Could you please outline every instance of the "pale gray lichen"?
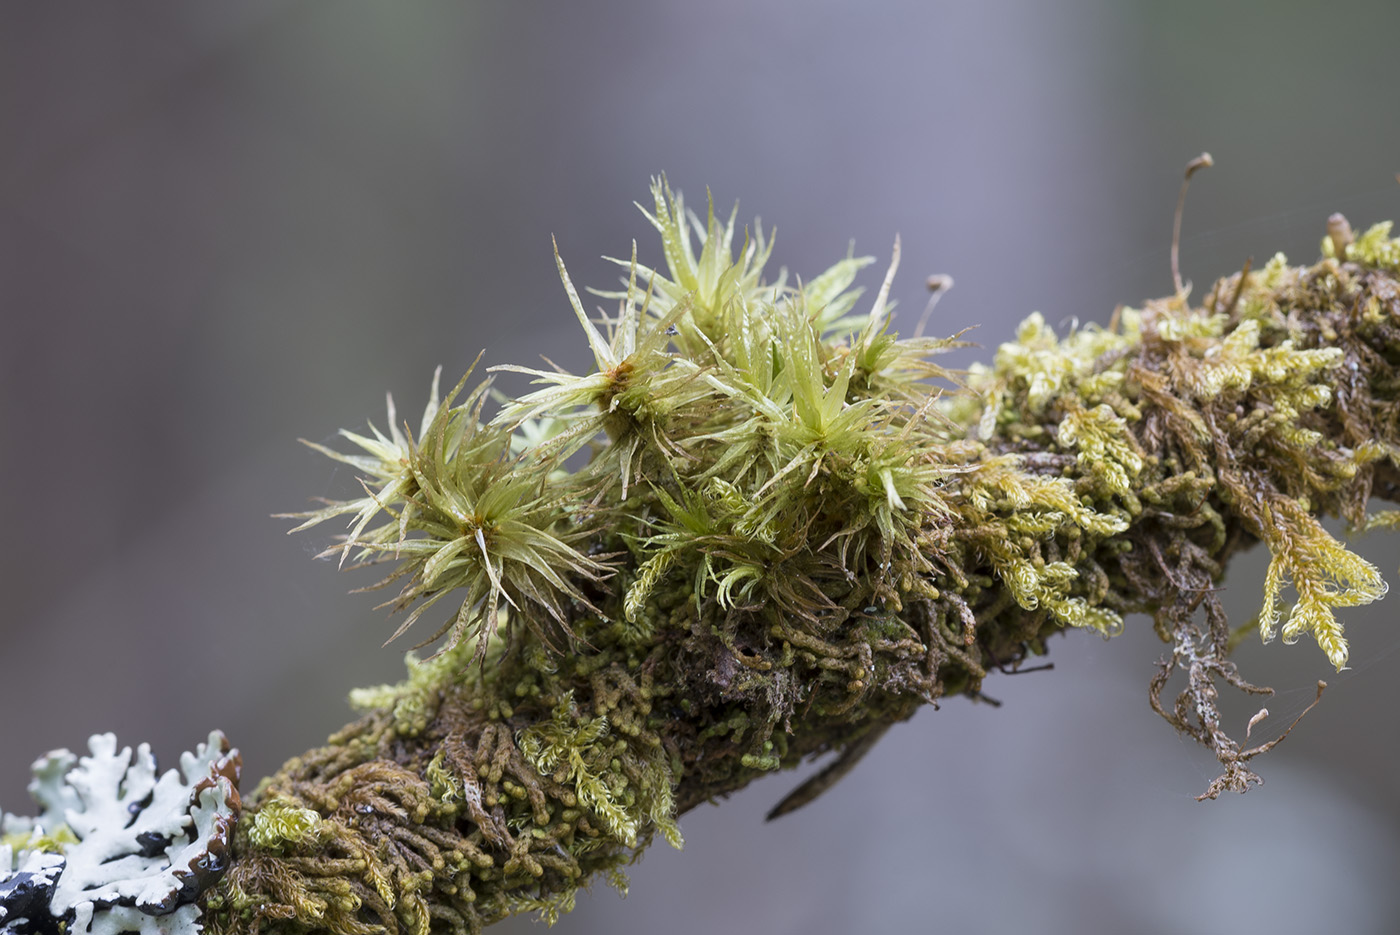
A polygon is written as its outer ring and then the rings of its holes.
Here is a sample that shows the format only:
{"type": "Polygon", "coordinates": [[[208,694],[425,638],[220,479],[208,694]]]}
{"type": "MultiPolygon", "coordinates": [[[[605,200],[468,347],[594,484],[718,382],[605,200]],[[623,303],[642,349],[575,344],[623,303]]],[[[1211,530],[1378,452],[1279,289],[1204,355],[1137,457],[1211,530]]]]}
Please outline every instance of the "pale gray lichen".
{"type": "Polygon", "coordinates": [[[30,793],[43,809],[36,818],[3,815],[0,826],[5,835],[0,867],[0,935],[57,930],[102,935],[138,932],[142,935],[192,935],[200,931],[198,896],[226,870],[230,837],[241,807],[237,789],[240,759],[217,730],[195,752],[182,754],[179,768],[160,775],[148,744],[118,750],[114,734],[94,735],[89,741],[90,755],[80,758],[65,749],[52,752],[35,763],[30,793]],[[35,898],[40,873],[50,874],[42,901],[35,898]]]}

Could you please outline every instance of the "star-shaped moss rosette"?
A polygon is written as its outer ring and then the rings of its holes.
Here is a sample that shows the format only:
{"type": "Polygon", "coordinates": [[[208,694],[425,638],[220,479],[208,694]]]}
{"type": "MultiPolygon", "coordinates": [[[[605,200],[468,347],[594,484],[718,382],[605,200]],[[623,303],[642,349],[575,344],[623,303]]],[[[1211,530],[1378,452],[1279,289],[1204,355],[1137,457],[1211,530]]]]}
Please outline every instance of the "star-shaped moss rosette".
{"type": "Polygon", "coordinates": [[[1112,636],[1132,613],[1146,613],[1168,648],[1148,695],[1161,716],[1211,749],[1223,766],[1207,797],[1259,782],[1249,763],[1277,741],[1245,749],[1220,723],[1220,683],[1258,693],[1228,658],[1233,636],[1216,592],[1230,557],[1262,541],[1272,554],[1258,629],[1263,638],[1312,636],[1336,669],[1348,662],[1339,610],[1378,599],[1385,581],[1320,523],[1338,515],[1353,529],[1393,523],[1396,513],[1367,514],[1368,499],[1400,500],[1400,389],[1391,362],[1400,358],[1400,246],[1381,225],[1358,237],[1334,219],[1319,264],[1292,268],[1282,257],[1219,281],[1196,306],[1185,291],[1059,336],[1033,315],[987,366],[956,375],[933,362],[955,339],[898,336],[887,301],[895,263],[866,307],[853,281],[869,259],[849,257],[806,281],[765,273],[772,240],[714,215],[694,216],[661,180],[647,217],[661,234],[664,269],[627,259],[614,313],[590,317],[560,261],[566,298],[593,354],[589,373],[527,369],[536,389],[510,399],[466,378],[443,400],[435,390],[415,434],[390,410],[387,430],[345,434],[355,454],[314,446],[361,471],[365,493],[302,516],[303,528],[343,516],[349,530],[329,556],[392,565],[403,632],[433,614],[439,648],[400,684],[355,692],[364,717],[272,776],[234,840],[236,858],[204,917],[214,932],[457,932],[531,909],[553,920],[598,875],[622,885],[621,871],[658,833],[678,846],[677,814],[814,755],[838,753],[837,762],[774,811],[789,812],[837,778],[891,724],[952,693],[979,698],[986,676],[1046,653],[1048,637],[1075,628],[1112,636]],[[1187,683],[1175,700],[1161,697],[1175,673],[1187,683]]]}

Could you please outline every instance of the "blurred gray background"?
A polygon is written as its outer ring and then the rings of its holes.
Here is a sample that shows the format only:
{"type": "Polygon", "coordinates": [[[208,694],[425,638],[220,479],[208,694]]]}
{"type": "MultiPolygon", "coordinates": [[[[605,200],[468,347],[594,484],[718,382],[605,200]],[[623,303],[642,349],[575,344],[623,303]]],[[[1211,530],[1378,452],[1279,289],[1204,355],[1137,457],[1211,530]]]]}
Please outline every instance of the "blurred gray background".
{"type": "MultiPolygon", "coordinates": [[[[599,255],[660,254],[633,204],[660,170],[699,204],[706,192],[778,226],[776,261],[807,277],[855,246],[885,259],[896,231],[905,251],[897,292],[906,329],[922,307],[927,273],[956,277],[933,331],[976,325],[981,348],[953,360],[985,359],[1033,309],[1055,322],[1106,320],[1114,305],[1168,292],[1171,213],[1183,163],[1206,148],[1218,167],[1198,177],[1186,211],[1183,269],[1199,285],[1280,250],[1311,261],[1329,212],[1343,210],[1357,226],[1400,214],[1400,115],[1394,72],[1400,8],[1390,2],[1135,2],[412,4],[263,1],[0,6],[0,499],[7,519],[0,543],[0,804],[23,813],[29,761],[101,730],[152,743],[166,763],[218,726],[244,750],[246,787],[348,720],[347,689],[400,677],[401,651],[379,648],[390,624],[331,564],[311,562],[330,531],[292,537],[268,514],[355,492],[348,474],[294,442],[382,419],[385,390],[416,414],[437,363],[455,378],[484,347],[486,363],[532,362],[540,352],[577,369],[588,360],[552,266],[552,232],[579,283],[610,287],[617,273],[599,255]]],[[[1080,634],[1054,644],[1055,671],[988,681],[1000,710],[955,698],[895,729],[840,787],[795,816],[767,826],[760,818],[800,777],[783,774],[684,818],[685,852],[654,849],[636,869],[626,903],[602,887],[560,926],[570,932],[1287,932],[1400,930],[1395,600],[1347,616],[1355,669],[1336,676],[1313,643],[1242,647],[1249,673],[1280,688],[1263,736],[1276,736],[1328,678],[1326,699],[1260,767],[1269,782],[1245,797],[1198,804],[1214,763],[1149,712],[1145,687],[1161,648],[1141,619],[1111,644],[1080,634]]],[[[1252,553],[1231,572],[1229,599],[1237,621],[1255,612],[1264,556],[1252,553]]],[[[1394,581],[1400,549],[1380,536],[1363,546],[1394,581]]],[[[1230,708],[1238,730],[1255,707],[1230,708]]]]}

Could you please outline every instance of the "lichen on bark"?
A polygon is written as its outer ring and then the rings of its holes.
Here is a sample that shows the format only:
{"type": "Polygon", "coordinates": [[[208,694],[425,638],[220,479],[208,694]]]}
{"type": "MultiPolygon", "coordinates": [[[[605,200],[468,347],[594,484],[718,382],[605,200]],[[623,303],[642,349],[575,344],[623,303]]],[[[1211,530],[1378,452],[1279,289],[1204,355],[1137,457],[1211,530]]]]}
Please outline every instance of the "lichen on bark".
{"type": "MultiPolygon", "coordinates": [[[[236,860],[204,914],[212,932],[468,932],[522,910],[553,920],[599,874],[623,886],[622,868],[658,835],[679,846],[678,814],[809,757],[837,752],[848,764],[890,725],[950,694],[978,696],[989,671],[1015,669],[1068,628],[1115,634],[1129,614],[1146,613],[1168,648],[1149,693],[1157,712],[1215,752],[1223,769],[1207,796],[1258,782],[1248,763],[1264,748],[1245,749],[1220,726],[1218,687],[1257,691],[1228,660],[1231,632],[1215,590],[1233,553],[1261,540],[1272,552],[1258,631],[1290,641],[1310,633],[1337,669],[1348,656],[1336,610],[1380,597],[1384,579],[1321,526],[1324,515],[1366,527],[1369,498],[1397,499],[1400,249],[1385,230],[1330,236],[1319,264],[1292,268],[1282,258],[1217,282],[1198,307],[1182,292],[1059,337],[1034,315],[986,368],[952,374],[930,359],[955,340],[896,336],[886,304],[894,263],[868,312],[856,313],[855,276],[870,260],[851,257],[796,287],[762,278],[772,242],[721,220],[695,217],[659,182],[650,219],[663,237],[664,272],[629,260],[615,315],[590,320],[560,261],[565,290],[595,358],[591,374],[527,370],[541,388],[488,412],[487,382],[432,400],[415,435],[390,411],[388,434],[346,435],[359,454],[320,449],[363,472],[366,495],[305,515],[306,525],[349,516],[350,533],[329,555],[391,564],[406,625],[448,607],[441,649],[399,684],[355,693],[365,716],[266,780],[235,839],[236,860]],[[1298,597],[1285,620],[1278,610],[1286,586],[1298,597]],[[1178,672],[1187,685],[1174,700],[1162,695],[1178,672]]],[[[806,801],[823,779],[777,810],[806,801]]]]}

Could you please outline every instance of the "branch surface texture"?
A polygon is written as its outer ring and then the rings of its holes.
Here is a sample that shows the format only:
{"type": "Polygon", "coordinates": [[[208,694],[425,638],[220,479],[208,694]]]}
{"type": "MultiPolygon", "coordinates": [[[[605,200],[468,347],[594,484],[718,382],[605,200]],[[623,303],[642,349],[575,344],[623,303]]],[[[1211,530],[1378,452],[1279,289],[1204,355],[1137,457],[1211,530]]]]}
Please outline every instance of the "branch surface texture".
{"type": "Polygon", "coordinates": [[[1148,690],[1153,708],[1216,755],[1222,771],[1204,796],[1248,789],[1255,755],[1223,731],[1216,699],[1222,686],[1258,693],[1228,658],[1233,637],[1215,590],[1233,553],[1262,540],[1271,553],[1257,629],[1264,639],[1312,637],[1337,669],[1348,660],[1338,609],[1379,599],[1384,579],[1323,527],[1321,517],[1340,516],[1352,530],[1396,524],[1398,513],[1367,513],[1367,502],[1400,494],[1400,243],[1383,223],[1357,238],[1335,217],[1316,266],[1291,268],[1282,256],[1218,282],[1196,307],[1184,292],[1059,337],[1033,315],[988,366],[954,374],[932,361],[956,340],[898,336],[889,329],[890,268],[872,302],[851,287],[869,258],[848,258],[798,286],[763,275],[772,242],[709,213],[698,218],[659,181],[649,219],[662,236],[665,270],[622,259],[625,289],[603,295],[616,312],[591,320],[560,262],[565,290],[595,359],[588,375],[498,367],[532,376],[536,390],[510,399],[467,377],[441,400],[437,389],[414,432],[390,408],[386,430],[343,434],[354,454],[313,446],[360,471],[365,494],[303,516],[303,528],[338,517],[350,530],[327,554],[354,563],[388,562],[389,607],[405,612],[401,629],[443,646],[399,684],[354,692],[362,717],[261,784],[235,826],[228,872],[200,897],[203,929],[215,933],[463,933],[526,910],[554,921],[599,874],[624,887],[622,869],[658,836],[679,847],[678,814],[809,757],[834,752],[836,761],[774,810],[792,811],[830,785],[892,724],[949,694],[978,696],[985,676],[1045,653],[1048,637],[1074,627],[1113,635],[1129,614],[1145,613],[1168,649],[1148,690]]]}

